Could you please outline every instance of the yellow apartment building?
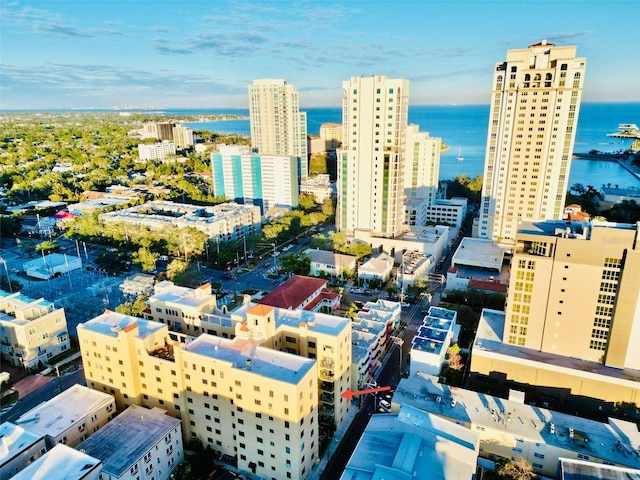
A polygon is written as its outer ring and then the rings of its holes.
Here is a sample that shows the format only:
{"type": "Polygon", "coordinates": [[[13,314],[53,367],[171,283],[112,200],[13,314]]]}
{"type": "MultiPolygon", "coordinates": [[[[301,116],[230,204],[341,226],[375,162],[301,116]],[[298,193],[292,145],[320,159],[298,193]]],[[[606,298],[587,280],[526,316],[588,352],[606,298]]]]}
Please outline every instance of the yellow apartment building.
{"type": "MultiPolygon", "coordinates": [[[[109,311],[79,326],[78,333],[88,387],[114,394],[119,410],[133,404],[149,408],[160,407],[183,420],[183,434],[186,441],[197,439],[220,455],[229,455],[235,458],[240,469],[265,478],[278,479],[290,478],[303,479],[308,477],[318,456],[320,431],[319,416],[319,394],[323,391],[320,382],[330,385],[338,395],[343,376],[348,383],[349,354],[330,356],[331,349],[336,354],[342,335],[334,335],[334,340],[308,333],[314,325],[300,327],[305,320],[297,317],[299,332],[295,333],[283,328],[281,334],[275,335],[275,309],[269,306],[246,304],[246,319],[237,325],[235,339],[227,339],[204,334],[196,338],[169,332],[167,325],[109,311]],[[289,353],[294,349],[314,349],[319,360],[289,353]],[[268,348],[262,347],[263,338],[267,339],[268,348]],[[346,370],[337,379],[339,368],[346,370]]],[[[316,329],[329,330],[339,328],[326,319],[318,319],[316,329]]]]}

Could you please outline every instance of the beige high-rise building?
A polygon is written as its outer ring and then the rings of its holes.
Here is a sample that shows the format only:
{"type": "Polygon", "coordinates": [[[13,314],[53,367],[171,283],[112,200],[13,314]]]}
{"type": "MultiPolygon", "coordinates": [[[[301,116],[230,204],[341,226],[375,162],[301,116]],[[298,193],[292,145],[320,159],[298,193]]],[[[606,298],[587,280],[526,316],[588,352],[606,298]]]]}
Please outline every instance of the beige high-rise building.
{"type": "Polygon", "coordinates": [[[343,83],[343,138],[342,145],[337,154],[338,169],[336,223],[337,229],[352,237],[357,229],[367,231],[373,236],[393,238],[402,233],[405,217],[404,204],[405,147],[408,112],[409,81],[405,79],[391,79],[381,75],[352,77],[343,83]]]}
{"type": "Polygon", "coordinates": [[[260,154],[292,156],[300,157],[300,180],[306,179],[308,175],[307,158],[307,129],[306,112],[299,111],[299,98],[297,90],[283,79],[256,79],[248,88],[251,141],[253,151],[260,154]]]}
{"type": "Polygon", "coordinates": [[[586,59],[576,57],[576,46],[559,47],[544,41],[524,49],[508,50],[506,61],[497,63],[494,72],[479,224],[479,236],[507,244],[513,244],[519,221],[524,218],[561,219],[565,202],[585,72],[586,59]]]}
{"type": "Polygon", "coordinates": [[[598,362],[620,369],[640,370],[640,259],[640,224],[620,224],[601,222],[583,222],[557,221],[522,222],[516,236],[507,303],[503,339],[505,343],[565,356],[598,362]]]}

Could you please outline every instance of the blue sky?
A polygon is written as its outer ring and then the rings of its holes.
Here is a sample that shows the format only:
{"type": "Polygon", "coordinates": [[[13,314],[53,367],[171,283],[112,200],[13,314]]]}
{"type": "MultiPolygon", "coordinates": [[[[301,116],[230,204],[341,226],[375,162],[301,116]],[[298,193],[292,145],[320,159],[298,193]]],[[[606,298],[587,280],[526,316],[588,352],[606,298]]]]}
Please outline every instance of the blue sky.
{"type": "Polygon", "coordinates": [[[492,70],[496,62],[506,59],[506,49],[524,48],[543,39],[559,45],[576,45],[578,56],[588,59],[583,101],[640,101],[640,0],[604,1],[575,0],[561,1],[313,1],[187,1],[177,0],[131,1],[82,0],[32,1],[1,0],[0,109],[107,108],[124,105],[149,108],[247,108],[247,86],[256,78],[283,78],[299,90],[301,106],[340,106],[342,81],[354,75],[380,74],[410,79],[410,104],[489,104],[492,70]]]}

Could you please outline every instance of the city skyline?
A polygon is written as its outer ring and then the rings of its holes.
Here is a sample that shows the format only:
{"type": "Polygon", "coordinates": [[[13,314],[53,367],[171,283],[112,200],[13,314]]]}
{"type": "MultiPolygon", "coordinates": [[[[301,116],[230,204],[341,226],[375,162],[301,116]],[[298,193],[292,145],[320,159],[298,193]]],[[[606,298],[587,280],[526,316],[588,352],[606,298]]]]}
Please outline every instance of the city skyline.
{"type": "Polygon", "coordinates": [[[454,5],[443,2],[359,2],[327,4],[316,2],[282,2],[269,6],[255,2],[184,2],[179,5],[169,2],[20,2],[2,1],[0,109],[101,108],[133,107],[148,108],[247,108],[247,87],[255,78],[283,78],[299,90],[301,107],[340,106],[342,96],[341,82],[352,76],[378,74],[411,80],[411,104],[489,104],[493,64],[506,50],[536,43],[544,39],[557,45],[576,45],[589,62],[583,102],[611,101],[624,102],[640,101],[640,62],[634,46],[640,44],[640,34],[634,24],[632,9],[639,9],[636,2],[554,2],[551,8],[532,8],[527,2],[459,2],[454,5]]]}

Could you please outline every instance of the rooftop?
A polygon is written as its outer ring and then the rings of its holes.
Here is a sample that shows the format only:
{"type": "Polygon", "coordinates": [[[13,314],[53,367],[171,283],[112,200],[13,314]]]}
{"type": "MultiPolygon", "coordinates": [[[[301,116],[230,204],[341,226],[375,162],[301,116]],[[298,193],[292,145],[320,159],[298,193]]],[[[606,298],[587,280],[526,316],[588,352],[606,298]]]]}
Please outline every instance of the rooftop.
{"type": "Polygon", "coordinates": [[[149,409],[135,405],[132,405],[97,432],[79,445],[78,449],[102,461],[104,471],[119,478],[124,473],[157,443],[165,437],[174,429],[178,427],[177,435],[181,435],[179,419],[167,415],[165,410],[157,408],[149,409]]]}
{"type": "Polygon", "coordinates": [[[564,458],[560,458],[559,473],[558,480],[640,480],[640,470],[601,464],[580,460],[564,458]]]}
{"type": "Polygon", "coordinates": [[[327,281],[323,279],[299,275],[294,275],[273,290],[261,299],[258,303],[286,309],[296,309],[306,300],[313,295],[319,290],[326,286],[327,281]]]}
{"type": "Polygon", "coordinates": [[[102,407],[114,402],[113,396],[87,387],[76,384],[49,400],[42,403],[22,415],[15,423],[23,426],[34,434],[43,436],[48,435],[55,438],[91,413],[102,407]]]}
{"type": "Polygon", "coordinates": [[[184,347],[185,351],[227,362],[237,369],[254,373],[254,374],[284,382],[295,384],[315,366],[315,360],[306,358],[291,354],[258,346],[258,342],[248,339],[237,337],[232,340],[221,338],[206,334],[202,334],[184,347]]]}
{"type": "Polygon", "coordinates": [[[403,404],[398,414],[383,414],[373,415],[342,475],[341,480],[406,480],[412,478],[427,478],[431,480],[472,478],[475,472],[478,452],[478,438],[476,434],[460,426],[431,414],[403,404]]]}
{"type": "Polygon", "coordinates": [[[22,427],[9,422],[0,423],[0,468],[9,461],[23,451],[42,439],[43,435],[38,435],[27,430],[22,427]]]}
{"type": "Polygon", "coordinates": [[[339,268],[348,268],[351,264],[356,262],[357,257],[354,256],[336,253],[330,251],[314,249],[306,249],[303,253],[310,258],[312,262],[335,266],[339,268]]]}
{"type": "Polygon", "coordinates": [[[505,399],[437,383],[437,378],[419,372],[400,382],[392,401],[402,404],[408,404],[416,408],[456,421],[463,422],[467,425],[499,430],[530,442],[542,443],[600,458],[618,464],[640,468],[640,433],[635,424],[611,418],[607,424],[505,399]]]}
{"type": "Polygon", "coordinates": [[[148,335],[167,327],[159,322],[151,321],[107,310],[104,313],[92,319],[78,325],[77,329],[86,329],[95,332],[117,337],[120,331],[128,331],[137,327],[137,338],[144,338],[148,335]]]}
{"type": "Polygon", "coordinates": [[[101,462],[97,459],[63,444],[57,444],[48,452],[12,477],[13,480],[80,480],[87,477],[96,478],[97,469],[100,469],[101,462]]]}
{"type": "Polygon", "coordinates": [[[493,270],[500,271],[502,267],[505,250],[490,240],[465,237],[462,240],[452,259],[452,266],[466,265],[472,267],[479,267],[493,270]]]}
{"type": "Polygon", "coordinates": [[[482,355],[487,354],[491,356],[500,355],[507,357],[520,359],[523,363],[531,365],[535,362],[543,363],[554,369],[569,371],[572,375],[593,378],[597,376],[604,376],[630,382],[640,382],[640,370],[612,368],[596,362],[544,352],[519,346],[503,343],[503,334],[505,318],[505,312],[483,308],[473,346],[474,355],[482,355]]]}

